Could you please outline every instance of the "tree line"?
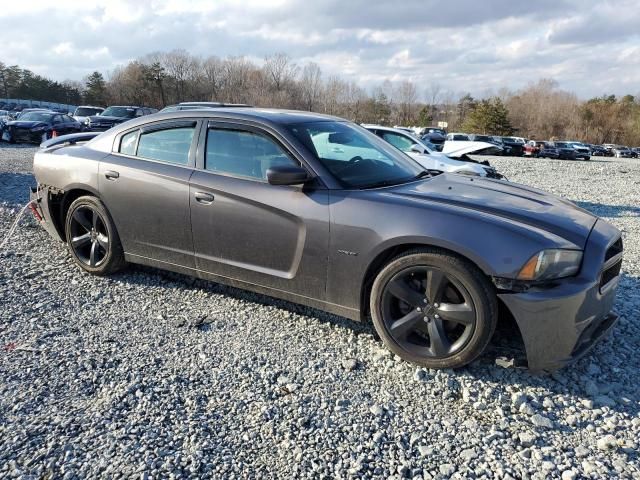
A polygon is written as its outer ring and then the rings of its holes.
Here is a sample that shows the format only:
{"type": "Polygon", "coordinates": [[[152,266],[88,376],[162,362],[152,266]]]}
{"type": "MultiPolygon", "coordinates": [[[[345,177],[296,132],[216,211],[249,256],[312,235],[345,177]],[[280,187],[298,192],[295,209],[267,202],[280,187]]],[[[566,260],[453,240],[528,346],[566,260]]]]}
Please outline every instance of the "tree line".
{"type": "Polygon", "coordinates": [[[152,53],[118,67],[106,77],[96,70],[81,82],[73,81],[55,82],[15,66],[6,66],[0,62],[0,95],[11,98],[28,98],[75,104],[83,103],[95,105],[122,104],[144,105],[158,108],[183,101],[197,100],[242,103],[258,106],[308,110],[340,116],[361,123],[381,123],[387,125],[430,126],[442,121],[448,122],[448,130],[501,135],[516,135],[534,139],[576,139],[593,143],[620,143],[640,146],[640,98],[629,95],[617,98],[613,94],[581,101],[574,93],[563,90],[552,79],[542,79],[516,91],[504,89],[479,99],[467,94],[456,94],[435,83],[420,86],[408,80],[397,82],[385,81],[370,90],[334,75],[324,75],[320,67],[312,62],[300,66],[284,53],[269,55],[259,65],[243,57],[194,56],[183,50],[152,53]]]}

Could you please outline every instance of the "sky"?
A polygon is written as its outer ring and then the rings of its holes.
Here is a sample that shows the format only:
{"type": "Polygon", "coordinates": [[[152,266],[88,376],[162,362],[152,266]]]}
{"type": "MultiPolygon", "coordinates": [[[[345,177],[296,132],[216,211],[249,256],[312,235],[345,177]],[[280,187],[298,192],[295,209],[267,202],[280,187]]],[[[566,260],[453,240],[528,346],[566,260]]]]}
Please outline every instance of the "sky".
{"type": "Polygon", "coordinates": [[[387,79],[392,81],[411,80],[426,99],[436,85],[445,91],[482,96],[505,87],[514,91],[540,78],[553,78],[562,89],[573,91],[581,98],[610,94],[640,94],[640,2],[636,0],[230,0],[154,0],[122,1],[34,0],[11,2],[4,0],[0,9],[0,29],[3,39],[0,60],[8,65],[15,64],[56,80],[79,80],[95,69],[107,74],[119,65],[152,52],[184,49],[197,56],[244,56],[259,63],[266,55],[284,52],[300,65],[313,61],[320,65],[324,75],[337,75],[369,89],[387,79]]]}

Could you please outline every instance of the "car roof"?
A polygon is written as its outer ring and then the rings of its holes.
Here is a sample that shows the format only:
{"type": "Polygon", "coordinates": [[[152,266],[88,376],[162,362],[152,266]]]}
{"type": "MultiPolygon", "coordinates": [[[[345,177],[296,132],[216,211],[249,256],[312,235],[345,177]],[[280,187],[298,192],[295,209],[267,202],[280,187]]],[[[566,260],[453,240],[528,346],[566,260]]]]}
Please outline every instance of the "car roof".
{"type": "Polygon", "coordinates": [[[251,107],[251,105],[239,103],[214,102],[205,101],[201,102],[195,101],[191,101],[189,102],[181,102],[177,105],[182,106],[201,106],[205,107],[209,106],[214,107],[251,107]]]}
{"type": "Polygon", "coordinates": [[[301,123],[319,121],[344,121],[344,119],[333,116],[305,111],[266,108],[244,107],[218,108],[214,109],[203,107],[202,109],[198,109],[159,113],[144,117],[141,117],[141,124],[154,119],[158,120],[164,118],[168,119],[186,117],[193,117],[196,113],[202,117],[209,117],[214,118],[219,117],[235,119],[253,120],[271,124],[284,124],[301,123]]]}

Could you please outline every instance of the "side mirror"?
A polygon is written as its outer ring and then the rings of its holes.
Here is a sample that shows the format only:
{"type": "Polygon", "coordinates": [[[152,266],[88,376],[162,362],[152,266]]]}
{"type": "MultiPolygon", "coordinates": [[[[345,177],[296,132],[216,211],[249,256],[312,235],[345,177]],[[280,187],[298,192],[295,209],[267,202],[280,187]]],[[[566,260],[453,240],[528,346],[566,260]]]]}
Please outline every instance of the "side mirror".
{"type": "Polygon", "coordinates": [[[310,178],[306,170],[297,166],[292,166],[281,165],[268,168],[266,174],[268,183],[272,185],[297,185],[304,184],[310,178]]]}
{"type": "Polygon", "coordinates": [[[427,153],[427,152],[425,148],[418,144],[414,144],[410,146],[410,151],[421,154],[423,154],[427,153]]]}

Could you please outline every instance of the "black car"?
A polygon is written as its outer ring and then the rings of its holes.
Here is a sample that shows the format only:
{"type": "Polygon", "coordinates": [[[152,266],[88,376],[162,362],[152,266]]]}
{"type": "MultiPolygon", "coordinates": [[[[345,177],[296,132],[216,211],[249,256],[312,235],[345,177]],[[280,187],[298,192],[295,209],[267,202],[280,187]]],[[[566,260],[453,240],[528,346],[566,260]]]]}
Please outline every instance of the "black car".
{"type": "Polygon", "coordinates": [[[600,145],[595,145],[591,144],[593,145],[589,145],[592,157],[593,156],[602,156],[607,157],[612,155],[611,151],[600,145]]]}
{"type": "Polygon", "coordinates": [[[556,159],[560,158],[560,153],[558,148],[554,144],[546,142],[543,142],[538,151],[537,157],[542,158],[549,158],[556,159]]]}
{"type": "Polygon", "coordinates": [[[99,115],[89,116],[85,126],[85,131],[104,131],[109,129],[128,120],[157,112],[157,110],[149,107],[129,106],[110,106],[99,115]]]}
{"type": "Polygon", "coordinates": [[[512,137],[501,137],[503,144],[504,148],[510,152],[509,155],[514,156],[523,156],[524,152],[524,144],[519,142],[519,141],[512,137]]]}
{"type": "Polygon", "coordinates": [[[31,111],[21,115],[19,119],[9,122],[5,126],[2,132],[2,140],[12,143],[20,142],[41,144],[40,143],[56,136],[80,132],[82,131],[82,126],[70,116],[51,111],[31,111]]]}
{"type": "Polygon", "coordinates": [[[171,105],[164,108],[159,111],[163,113],[167,112],[187,110],[191,110],[205,108],[223,108],[244,107],[248,107],[251,105],[244,104],[240,104],[217,102],[182,102],[175,105],[171,105]]]}
{"type": "Polygon", "coordinates": [[[566,142],[554,142],[554,146],[557,148],[559,156],[557,157],[560,159],[564,159],[575,160],[577,157],[577,153],[574,147],[570,144],[566,142]]]}
{"type": "Polygon", "coordinates": [[[434,145],[437,151],[442,151],[446,140],[446,133],[443,129],[435,127],[426,127],[421,138],[422,140],[429,143],[434,145]]]}

